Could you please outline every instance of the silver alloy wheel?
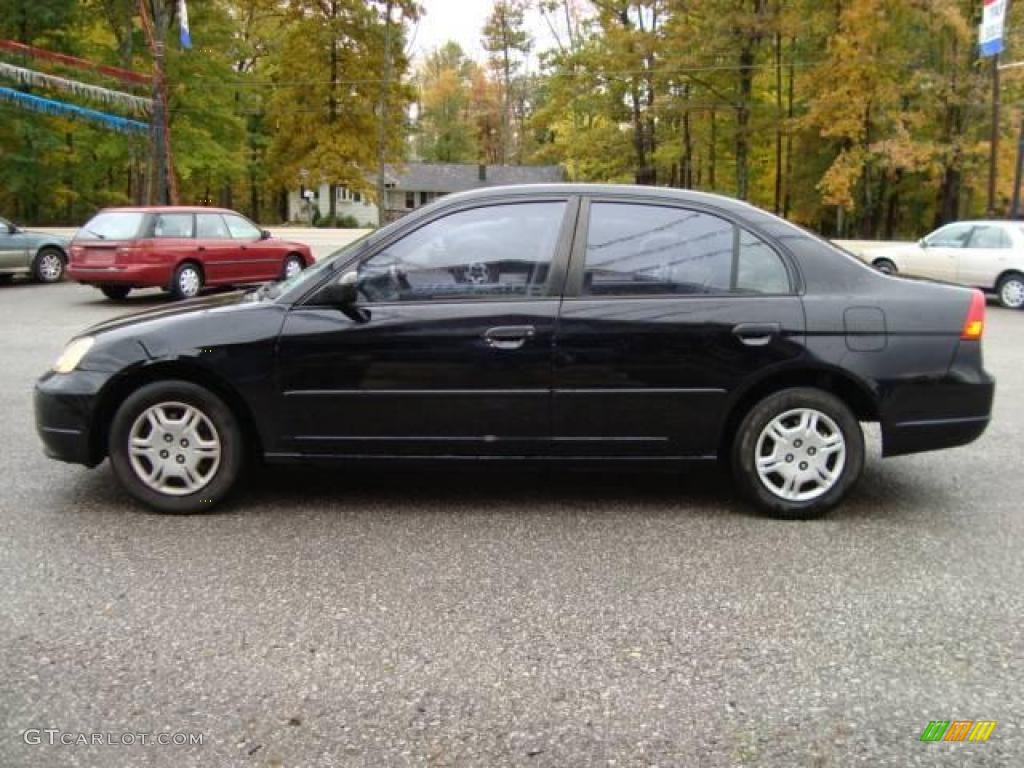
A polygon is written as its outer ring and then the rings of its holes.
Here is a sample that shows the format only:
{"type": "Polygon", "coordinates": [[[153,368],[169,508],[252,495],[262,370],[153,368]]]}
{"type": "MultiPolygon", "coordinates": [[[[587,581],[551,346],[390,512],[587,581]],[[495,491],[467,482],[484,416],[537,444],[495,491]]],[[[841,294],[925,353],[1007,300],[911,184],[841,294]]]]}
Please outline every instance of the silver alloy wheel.
{"type": "Polygon", "coordinates": [[[1014,277],[1005,281],[1002,285],[1000,291],[1000,300],[1005,307],[1014,309],[1018,309],[1024,306],[1024,279],[1014,277]]]}
{"type": "Polygon", "coordinates": [[[284,275],[285,279],[289,279],[293,277],[303,270],[303,264],[301,260],[295,257],[291,257],[286,261],[284,275]]]}
{"type": "Polygon", "coordinates": [[[129,434],[129,455],[132,468],[140,480],[149,488],[161,494],[172,496],[184,496],[199,492],[211,482],[220,466],[222,451],[219,435],[211,420],[195,406],[177,402],[163,402],[148,408],[135,419],[129,434]]]}
{"type": "Polygon", "coordinates": [[[820,411],[809,408],[798,408],[781,414],[767,424],[758,439],[755,450],[755,465],[761,483],[773,494],[787,501],[796,502],[812,501],[822,496],[832,489],[841,476],[846,462],[846,443],[842,432],[834,420],[820,411]]]}
{"type": "Polygon", "coordinates": [[[38,270],[40,277],[46,282],[55,282],[61,277],[63,270],[63,262],[60,256],[52,251],[47,251],[40,255],[38,270]]]}
{"type": "Polygon", "coordinates": [[[195,297],[199,292],[201,284],[201,279],[198,270],[194,267],[190,266],[186,266],[179,272],[178,279],[178,286],[183,297],[190,298],[195,297]]]}
{"type": "Polygon", "coordinates": [[[889,260],[881,260],[875,264],[876,269],[880,272],[887,275],[892,275],[896,273],[895,266],[889,260]]]}

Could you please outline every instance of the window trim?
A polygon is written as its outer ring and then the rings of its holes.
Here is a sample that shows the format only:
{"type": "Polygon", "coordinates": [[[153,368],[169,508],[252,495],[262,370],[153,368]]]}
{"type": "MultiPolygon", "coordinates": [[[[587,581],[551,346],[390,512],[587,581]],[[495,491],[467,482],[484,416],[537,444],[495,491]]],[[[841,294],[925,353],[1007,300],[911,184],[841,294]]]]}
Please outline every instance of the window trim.
{"type": "Polygon", "coordinates": [[[376,242],[368,243],[366,247],[346,261],[329,270],[322,279],[291,303],[294,309],[321,309],[325,306],[314,301],[323,288],[343,273],[357,268],[400,240],[435,222],[456,214],[483,208],[534,203],[565,203],[562,222],[556,239],[547,281],[543,293],[531,296],[514,296],[472,299],[468,298],[426,299],[416,301],[366,302],[361,305],[368,308],[394,306],[410,307],[461,304],[501,304],[561,301],[565,292],[571,251],[576,235],[580,212],[581,195],[569,193],[541,193],[506,195],[480,198],[462,202],[453,201],[442,208],[424,207],[421,211],[400,219],[396,228],[376,242]]]}
{"type": "Polygon", "coordinates": [[[699,202],[666,200],[662,198],[640,196],[590,195],[583,197],[577,219],[577,226],[573,245],[564,295],[565,300],[602,301],[626,300],[631,301],[699,300],[706,299],[754,299],[799,297],[803,294],[804,287],[790,255],[777,242],[729,211],[699,202]],[[591,206],[603,203],[641,205],[650,207],[667,208],[706,214],[730,223],[734,229],[734,247],[730,291],[698,294],[635,294],[591,295],[583,293],[591,206]],[[739,246],[741,235],[744,231],[754,236],[776,254],[786,270],[791,290],[785,293],[741,293],[735,291],[738,270],[739,246]]]}

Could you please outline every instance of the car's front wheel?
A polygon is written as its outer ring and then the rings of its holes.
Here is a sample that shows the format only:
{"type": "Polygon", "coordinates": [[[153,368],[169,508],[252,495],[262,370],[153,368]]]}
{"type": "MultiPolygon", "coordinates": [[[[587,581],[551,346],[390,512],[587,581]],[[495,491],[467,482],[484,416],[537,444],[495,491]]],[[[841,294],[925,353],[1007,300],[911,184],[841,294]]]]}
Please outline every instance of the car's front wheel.
{"type": "Polygon", "coordinates": [[[202,271],[198,265],[191,262],[185,262],[176,269],[170,288],[171,296],[176,299],[190,299],[199,295],[204,283],[202,271]]]}
{"type": "Polygon", "coordinates": [[[301,256],[294,254],[290,254],[285,260],[282,272],[282,279],[289,279],[305,269],[305,264],[301,256]]]}
{"type": "Polygon", "coordinates": [[[1024,305],[1024,275],[1014,273],[1005,276],[1001,279],[997,288],[997,293],[1001,306],[1011,309],[1021,309],[1024,305]]]}
{"type": "Polygon", "coordinates": [[[880,272],[887,275],[894,275],[898,273],[898,270],[894,262],[888,259],[882,258],[883,259],[878,259],[873,262],[873,266],[880,272]]]}
{"type": "Polygon", "coordinates": [[[858,420],[844,403],[829,393],[814,388],[793,388],[774,393],[755,405],[742,421],[733,444],[732,464],[737,481],[746,497],[763,510],[776,517],[787,519],[807,519],[821,516],[839,502],[856,482],[862,472],[864,461],[864,439],[858,420]]]}
{"type": "Polygon", "coordinates": [[[228,406],[212,392],[191,382],[172,380],[148,384],[131,394],[116,412],[111,426],[108,449],[114,471],[123,486],[136,498],[158,511],[170,513],[193,513],[209,510],[229,493],[240,473],[244,459],[242,435],[237,419],[228,406]]]}

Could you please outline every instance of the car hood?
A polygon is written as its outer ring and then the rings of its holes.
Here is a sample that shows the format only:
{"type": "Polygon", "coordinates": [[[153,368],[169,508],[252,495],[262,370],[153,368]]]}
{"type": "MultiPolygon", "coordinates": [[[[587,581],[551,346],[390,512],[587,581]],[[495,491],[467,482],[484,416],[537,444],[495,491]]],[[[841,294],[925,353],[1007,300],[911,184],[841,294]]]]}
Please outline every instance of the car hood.
{"type": "Polygon", "coordinates": [[[253,292],[234,291],[229,293],[195,299],[156,307],[132,314],[120,316],[97,324],[84,331],[82,335],[96,335],[159,322],[217,312],[229,312],[257,307],[263,303],[256,299],[253,292]]]}

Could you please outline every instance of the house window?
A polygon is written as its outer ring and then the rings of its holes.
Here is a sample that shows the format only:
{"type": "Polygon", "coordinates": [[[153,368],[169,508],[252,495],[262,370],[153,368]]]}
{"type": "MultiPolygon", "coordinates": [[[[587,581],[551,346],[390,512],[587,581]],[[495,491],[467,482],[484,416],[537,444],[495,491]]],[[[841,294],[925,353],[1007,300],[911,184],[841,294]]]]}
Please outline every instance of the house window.
{"type": "Polygon", "coordinates": [[[419,194],[419,199],[420,205],[426,205],[428,202],[428,193],[422,190],[419,194]]]}
{"type": "Polygon", "coordinates": [[[360,192],[353,192],[352,198],[355,203],[361,203],[362,201],[362,196],[360,192]]]}
{"type": "Polygon", "coordinates": [[[416,206],[416,202],[415,193],[410,191],[405,193],[405,209],[414,209],[416,206]]]}

